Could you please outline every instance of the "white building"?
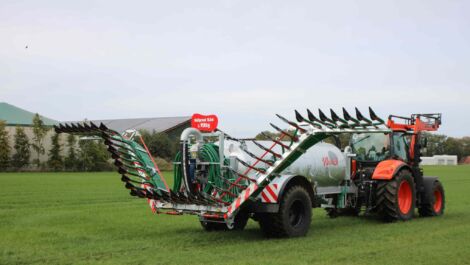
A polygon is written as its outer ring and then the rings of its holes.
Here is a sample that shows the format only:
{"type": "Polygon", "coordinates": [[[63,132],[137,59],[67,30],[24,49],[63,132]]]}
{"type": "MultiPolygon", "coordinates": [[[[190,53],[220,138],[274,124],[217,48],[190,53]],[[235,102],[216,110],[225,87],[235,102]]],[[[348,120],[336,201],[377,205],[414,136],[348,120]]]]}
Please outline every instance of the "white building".
{"type": "Polygon", "coordinates": [[[456,155],[435,155],[432,157],[421,157],[422,161],[421,160],[421,165],[457,165],[458,163],[458,159],[456,155]]]}

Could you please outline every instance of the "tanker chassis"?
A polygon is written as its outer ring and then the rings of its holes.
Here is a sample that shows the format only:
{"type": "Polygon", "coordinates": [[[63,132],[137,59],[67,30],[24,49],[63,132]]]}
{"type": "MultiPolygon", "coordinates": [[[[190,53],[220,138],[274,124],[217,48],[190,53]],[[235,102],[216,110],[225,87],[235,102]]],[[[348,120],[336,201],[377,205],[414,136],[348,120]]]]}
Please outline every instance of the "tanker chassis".
{"type": "Polygon", "coordinates": [[[277,115],[289,128],[284,130],[271,123],[279,137],[265,135],[268,140],[238,139],[230,136],[218,129],[207,131],[189,127],[181,135],[179,151],[175,158],[173,188],[168,186],[159,170],[139,133],[132,129],[122,134],[112,131],[103,124],[60,124],[55,131],[98,136],[103,138],[125,185],[131,195],[146,199],[154,212],[174,215],[189,214],[197,215],[204,230],[242,230],[250,218],[258,222],[265,235],[272,237],[287,237],[304,236],[309,231],[313,208],[323,207],[331,218],[344,214],[353,215],[376,215],[385,221],[407,221],[414,218],[416,208],[421,216],[438,216],[444,214],[445,202],[444,188],[437,177],[425,177],[419,166],[422,148],[426,147],[426,138],[422,137],[422,131],[436,131],[441,123],[441,114],[414,114],[409,117],[390,116],[386,122],[378,117],[370,107],[368,119],[356,107],[356,114],[353,118],[344,108],[342,118],[332,110],[330,118],[320,110],[317,118],[309,109],[305,118],[295,110],[296,122],[277,115]],[[350,134],[350,144],[342,149],[338,139],[339,134],[350,134]],[[337,144],[325,143],[329,137],[337,144]]]}

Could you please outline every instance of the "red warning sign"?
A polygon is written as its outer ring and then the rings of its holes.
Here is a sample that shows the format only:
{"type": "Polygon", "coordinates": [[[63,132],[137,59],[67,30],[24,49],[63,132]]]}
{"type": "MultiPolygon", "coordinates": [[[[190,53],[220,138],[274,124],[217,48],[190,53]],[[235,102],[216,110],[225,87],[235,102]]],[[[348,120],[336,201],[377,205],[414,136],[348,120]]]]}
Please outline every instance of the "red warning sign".
{"type": "Polygon", "coordinates": [[[191,123],[191,127],[195,128],[201,131],[211,132],[217,129],[218,121],[218,119],[216,115],[207,115],[197,114],[197,113],[192,115],[191,123]]]}

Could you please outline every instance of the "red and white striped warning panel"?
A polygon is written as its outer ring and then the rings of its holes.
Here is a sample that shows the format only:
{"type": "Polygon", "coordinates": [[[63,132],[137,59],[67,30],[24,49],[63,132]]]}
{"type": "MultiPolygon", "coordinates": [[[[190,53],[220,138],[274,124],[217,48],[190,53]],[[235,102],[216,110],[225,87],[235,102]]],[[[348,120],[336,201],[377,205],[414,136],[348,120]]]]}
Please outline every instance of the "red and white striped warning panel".
{"type": "Polygon", "coordinates": [[[265,187],[260,195],[261,197],[261,201],[264,203],[277,203],[278,197],[280,191],[279,187],[277,183],[273,184],[270,184],[265,187]]]}
{"type": "Polygon", "coordinates": [[[225,219],[226,218],[234,213],[240,206],[242,204],[258,189],[258,185],[255,183],[251,183],[246,189],[241,192],[236,200],[228,207],[227,212],[225,215],[225,219]]]}

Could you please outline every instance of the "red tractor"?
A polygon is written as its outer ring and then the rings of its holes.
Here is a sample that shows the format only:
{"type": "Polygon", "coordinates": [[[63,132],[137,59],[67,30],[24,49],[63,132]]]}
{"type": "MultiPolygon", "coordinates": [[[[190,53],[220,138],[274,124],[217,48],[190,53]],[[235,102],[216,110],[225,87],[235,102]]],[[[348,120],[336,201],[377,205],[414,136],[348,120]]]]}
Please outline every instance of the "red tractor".
{"type": "MultiPolygon", "coordinates": [[[[427,145],[427,139],[422,136],[422,131],[436,131],[441,123],[441,114],[413,114],[410,118],[390,115],[386,125],[391,132],[379,133],[356,133],[352,135],[350,142],[351,151],[353,155],[351,161],[351,180],[358,188],[356,210],[362,205],[366,206],[366,212],[376,212],[387,221],[400,220],[408,220],[412,218],[416,207],[421,216],[435,216],[444,214],[445,198],[443,186],[437,177],[431,177],[423,176],[423,172],[419,165],[421,161],[421,149],[427,145]]],[[[330,215],[334,216],[340,213],[340,209],[327,209],[330,215]]]]}

